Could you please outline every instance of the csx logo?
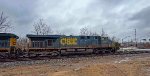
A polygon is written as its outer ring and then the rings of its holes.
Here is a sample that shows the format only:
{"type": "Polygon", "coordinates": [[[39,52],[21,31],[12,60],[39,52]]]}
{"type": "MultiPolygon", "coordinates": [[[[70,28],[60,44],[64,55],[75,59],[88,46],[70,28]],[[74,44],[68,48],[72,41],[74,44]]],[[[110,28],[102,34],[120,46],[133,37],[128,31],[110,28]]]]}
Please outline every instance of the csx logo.
{"type": "Polygon", "coordinates": [[[10,38],[10,46],[16,46],[16,38],[10,38]]]}
{"type": "Polygon", "coordinates": [[[61,38],[60,43],[63,45],[77,45],[77,38],[61,38]]]}

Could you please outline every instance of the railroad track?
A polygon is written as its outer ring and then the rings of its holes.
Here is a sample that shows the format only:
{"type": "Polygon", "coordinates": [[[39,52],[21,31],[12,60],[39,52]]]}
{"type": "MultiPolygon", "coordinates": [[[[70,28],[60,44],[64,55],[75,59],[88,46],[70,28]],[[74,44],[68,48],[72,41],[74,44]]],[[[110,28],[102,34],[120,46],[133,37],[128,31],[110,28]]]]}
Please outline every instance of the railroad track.
{"type": "Polygon", "coordinates": [[[89,53],[83,54],[74,54],[64,55],[56,57],[42,56],[37,57],[33,57],[27,58],[29,57],[25,57],[15,58],[17,59],[13,58],[0,58],[0,67],[9,67],[18,66],[27,65],[40,64],[44,64],[55,61],[64,60],[71,59],[90,58],[105,57],[117,57],[115,58],[120,57],[129,57],[143,55],[148,54],[149,56],[150,52],[150,51],[126,51],[122,52],[124,51],[120,51],[118,52],[114,53],[116,54],[93,54],[89,53]]]}

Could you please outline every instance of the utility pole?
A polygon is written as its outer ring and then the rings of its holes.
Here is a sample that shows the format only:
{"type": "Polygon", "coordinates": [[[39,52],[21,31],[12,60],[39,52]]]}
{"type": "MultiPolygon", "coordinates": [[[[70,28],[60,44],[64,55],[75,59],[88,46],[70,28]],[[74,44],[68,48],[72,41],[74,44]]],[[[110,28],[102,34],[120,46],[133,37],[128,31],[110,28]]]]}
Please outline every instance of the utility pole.
{"type": "Polygon", "coordinates": [[[137,41],[136,34],[137,36],[136,32],[136,28],[135,30],[135,47],[137,47],[137,41]]]}
{"type": "Polygon", "coordinates": [[[102,32],[101,36],[104,37],[105,35],[105,33],[102,27],[102,32]]]}

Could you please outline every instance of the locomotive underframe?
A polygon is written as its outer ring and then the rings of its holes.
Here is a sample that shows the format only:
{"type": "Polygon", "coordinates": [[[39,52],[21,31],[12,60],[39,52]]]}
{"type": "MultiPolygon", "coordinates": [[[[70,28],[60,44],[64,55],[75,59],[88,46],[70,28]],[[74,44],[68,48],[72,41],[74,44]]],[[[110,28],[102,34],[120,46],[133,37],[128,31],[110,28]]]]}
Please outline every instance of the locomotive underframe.
{"type": "Polygon", "coordinates": [[[0,53],[0,55],[3,56],[11,58],[12,57],[17,57],[19,55],[16,53],[19,53],[17,52],[21,50],[17,50],[16,47],[11,47],[9,48],[0,48],[1,55],[0,53]]]}
{"type": "Polygon", "coordinates": [[[67,53],[68,52],[74,52],[72,53],[79,52],[86,52],[88,50],[92,50],[92,53],[96,54],[103,53],[115,53],[116,51],[116,49],[112,47],[67,47],[63,48],[29,48],[28,51],[27,50],[29,56],[31,56],[31,54],[41,55],[39,54],[43,52],[44,54],[45,52],[49,53],[49,55],[53,54],[57,54],[57,56],[60,55],[62,55],[63,52],[67,53]]]}

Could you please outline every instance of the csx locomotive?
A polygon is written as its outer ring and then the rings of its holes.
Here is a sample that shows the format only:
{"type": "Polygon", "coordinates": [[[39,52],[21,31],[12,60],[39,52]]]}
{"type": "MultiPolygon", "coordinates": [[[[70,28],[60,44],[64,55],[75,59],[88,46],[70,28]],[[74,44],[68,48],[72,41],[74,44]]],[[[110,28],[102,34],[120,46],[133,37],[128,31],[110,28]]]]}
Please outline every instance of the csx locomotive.
{"type": "Polygon", "coordinates": [[[17,47],[16,49],[17,40],[19,37],[17,35],[9,33],[0,33],[0,51],[1,53],[5,53],[9,56],[13,55],[17,53],[17,47]]]}
{"type": "Polygon", "coordinates": [[[4,51],[9,53],[9,55],[13,54],[17,55],[19,54],[18,51],[26,52],[29,55],[27,56],[36,55],[40,55],[41,53],[45,53],[54,56],[60,55],[64,52],[70,52],[74,53],[77,52],[81,52],[89,50],[92,50],[93,53],[114,53],[119,49],[119,45],[118,43],[111,40],[111,39],[107,37],[95,36],[75,36],[69,35],[71,36],[61,35],[36,35],[28,34],[26,35],[28,39],[28,48],[25,49],[25,51],[22,51],[21,48],[16,47],[16,41],[19,37],[14,34],[6,33],[1,33],[0,36],[0,49],[2,53],[4,51]],[[19,49],[21,50],[16,50],[19,49]]]}

